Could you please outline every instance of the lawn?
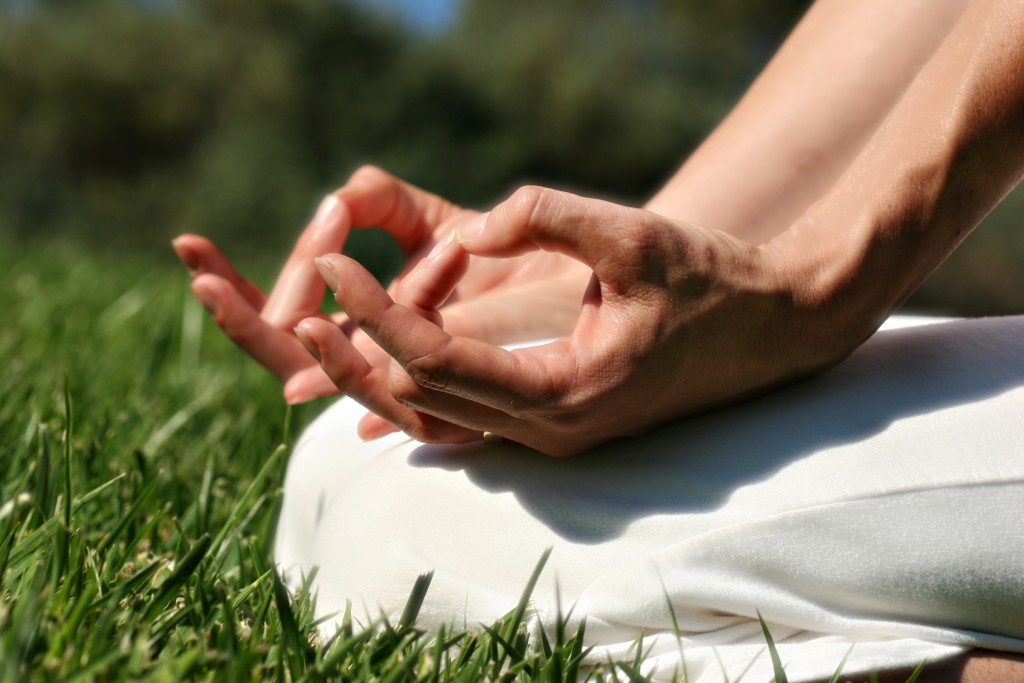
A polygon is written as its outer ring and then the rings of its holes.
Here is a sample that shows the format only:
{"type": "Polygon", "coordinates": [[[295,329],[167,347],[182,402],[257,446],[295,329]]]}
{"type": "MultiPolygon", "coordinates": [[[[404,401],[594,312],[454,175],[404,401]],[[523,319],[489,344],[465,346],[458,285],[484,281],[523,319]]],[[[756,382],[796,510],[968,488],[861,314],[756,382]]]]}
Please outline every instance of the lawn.
{"type": "Polygon", "coordinates": [[[499,624],[470,633],[426,634],[415,628],[415,606],[429,582],[426,576],[410,589],[410,607],[399,623],[345,628],[330,642],[320,643],[308,595],[290,596],[272,568],[273,533],[290,440],[324,405],[313,404],[288,411],[276,383],[223,339],[188,292],[185,273],[168,257],[165,261],[104,257],[67,246],[0,243],[0,294],[5,313],[0,338],[0,462],[4,463],[0,492],[0,676],[4,680],[475,680],[483,678],[574,680],[581,653],[580,641],[559,632],[549,642],[527,643],[521,607],[499,624]]]}
{"type": "MultiPolygon", "coordinates": [[[[17,245],[0,240],[0,301],[4,302],[0,347],[0,457],[0,681],[177,680],[379,680],[384,681],[579,680],[583,635],[558,629],[531,639],[525,626],[527,584],[522,601],[500,622],[465,631],[422,632],[415,624],[416,607],[430,584],[427,576],[411,586],[407,611],[394,623],[357,624],[350,620],[330,641],[321,642],[308,594],[290,595],[272,568],[273,536],[289,442],[325,404],[315,403],[288,411],[273,380],[222,338],[188,291],[186,273],[171,259],[113,258],[62,245],[17,245]]],[[[641,680],[642,641],[634,660],[583,671],[592,679],[641,680]]]]}

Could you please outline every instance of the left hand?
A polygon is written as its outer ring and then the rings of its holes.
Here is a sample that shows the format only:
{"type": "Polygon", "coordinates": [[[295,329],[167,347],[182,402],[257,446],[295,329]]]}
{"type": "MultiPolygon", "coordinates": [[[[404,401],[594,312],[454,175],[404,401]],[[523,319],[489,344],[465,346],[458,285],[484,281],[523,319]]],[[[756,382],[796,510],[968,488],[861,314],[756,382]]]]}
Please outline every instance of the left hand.
{"type": "MultiPolygon", "coordinates": [[[[391,358],[341,314],[328,315],[320,309],[324,284],[314,265],[314,257],[341,250],[351,229],[377,225],[394,237],[408,258],[402,273],[388,288],[393,293],[413,267],[450,234],[455,226],[476,214],[403,181],[377,167],[366,166],[358,170],[342,188],[325,198],[312,222],[301,235],[269,295],[243,277],[210,241],[197,235],[183,235],[174,240],[174,248],[193,276],[192,287],[227,336],[285,383],[285,397],[292,403],[337,393],[338,389],[303,348],[292,331],[300,319],[314,316],[333,323],[351,336],[351,343],[370,364],[386,367],[391,358]]],[[[499,343],[567,333],[573,325],[587,276],[586,267],[557,253],[535,253],[516,259],[476,259],[445,304],[449,327],[457,333],[499,343]],[[535,303],[528,312],[517,304],[525,297],[535,303]]],[[[370,419],[363,436],[378,436],[394,429],[383,421],[370,419]]]]}
{"type": "MultiPolygon", "coordinates": [[[[436,308],[455,285],[463,267],[455,245],[438,260],[423,263],[414,271],[419,284],[397,293],[398,304],[356,263],[338,255],[323,258],[336,281],[347,283],[335,296],[354,322],[396,360],[389,371],[361,372],[362,384],[345,388],[374,411],[422,441],[466,441],[488,431],[552,455],[570,455],[619,436],[641,433],[674,418],[732,403],[833,364],[850,352],[862,339],[843,332],[825,277],[772,246],[755,247],[716,231],[667,219],[649,212],[539,188],[525,188],[491,212],[461,226],[462,251],[486,257],[510,257],[538,250],[561,252],[591,267],[594,273],[577,323],[570,337],[538,347],[507,351],[479,340],[451,335],[442,328],[436,308]]],[[[339,382],[359,371],[360,361],[345,338],[321,321],[307,320],[299,325],[319,354],[326,373],[339,382]]]]}

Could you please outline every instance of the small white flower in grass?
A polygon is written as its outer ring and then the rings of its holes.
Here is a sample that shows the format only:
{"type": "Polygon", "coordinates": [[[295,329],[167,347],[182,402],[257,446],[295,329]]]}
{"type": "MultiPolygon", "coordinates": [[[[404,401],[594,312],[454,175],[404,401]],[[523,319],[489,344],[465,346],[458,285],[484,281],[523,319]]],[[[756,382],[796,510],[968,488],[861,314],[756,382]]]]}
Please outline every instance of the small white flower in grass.
{"type": "Polygon", "coordinates": [[[251,635],[252,631],[251,622],[247,619],[241,619],[238,623],[238,632],[240,636],[244,639],[248,639],[251,635]]]}
{"type": "Polygon", "coordinates": [[[16,508],[31,502],[31,498],[30,494],[24,492],[0,506],[0,520],[4,520],[12,514],[16,508]]]}

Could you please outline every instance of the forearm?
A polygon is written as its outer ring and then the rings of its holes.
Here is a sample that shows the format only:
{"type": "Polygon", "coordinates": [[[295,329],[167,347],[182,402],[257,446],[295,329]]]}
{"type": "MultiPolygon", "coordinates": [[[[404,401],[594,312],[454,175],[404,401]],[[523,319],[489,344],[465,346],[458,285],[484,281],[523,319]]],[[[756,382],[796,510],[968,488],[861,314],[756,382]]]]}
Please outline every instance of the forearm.
{"type": "Polygon", "coordinates": [[[963,12],[964,0],[916,0],[904,2],[821,0],[813,6],[739,104],[646,207],[670,217],[712,227],[754,243],[763,243],[787,227],[832,185],[864,145],[963,12]]]}
{"type": "Polygon", "coordinates": [[[843,333],[856,343],[870,333],[959,243],[1024,175],[1024,6],[1015,0],[993,0],[972,3],[947,38],[852,164],[821,201],[810,208],[793,227],[766,247],[766,253],[792,260],[791,275],[805,284],[806,305],[818,297],[838,314],[843,333]]]}

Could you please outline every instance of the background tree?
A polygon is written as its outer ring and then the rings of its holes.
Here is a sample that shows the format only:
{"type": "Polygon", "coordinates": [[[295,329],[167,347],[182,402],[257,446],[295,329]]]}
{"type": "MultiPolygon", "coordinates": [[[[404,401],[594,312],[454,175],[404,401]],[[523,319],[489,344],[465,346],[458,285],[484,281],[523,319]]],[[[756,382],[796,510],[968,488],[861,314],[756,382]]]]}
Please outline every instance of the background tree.
{"type": "MultiPolygon", "coordinates": [[[[526,181],[564,186],[629,202],[642,201],[730,108],[804,10],[806,0],[687,2],[660,0],[464,1],[452,24],[429,33],[366,5],[344,0],[0,0],[0,234],[9,240],[64,239],[122,253],[164,251],[168,237],[187,228],[209,234],[237,254],[279,256],[323,194],[338,185],[358,164],[371,161],[467,205],[485,205],[526,181]]],[[[963,313],[1024,311],[1024,236],[1018,226],[1024,203],[1018,192],[915,297],[916,304],[963,313]]],[[[380,241],[361,233],[357,255],[379,268],[389,258],[380,241]]]]}

